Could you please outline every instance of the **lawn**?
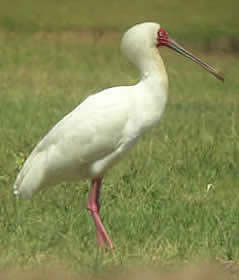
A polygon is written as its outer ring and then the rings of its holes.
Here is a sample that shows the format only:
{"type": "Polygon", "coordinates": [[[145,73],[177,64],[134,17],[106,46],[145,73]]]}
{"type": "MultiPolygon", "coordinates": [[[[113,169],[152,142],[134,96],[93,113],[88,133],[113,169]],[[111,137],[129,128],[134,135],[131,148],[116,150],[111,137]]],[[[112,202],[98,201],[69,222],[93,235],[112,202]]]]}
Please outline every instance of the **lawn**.
{"type": "Polygon", "coordinates": [[[84,1],[69,0],[51,1],[44,0],[40,1],[27,0],[17,1],[19,0],[5,1],[1,0],[0,21],[0,29],[19,32],[40,32],[44,31],[53,32],[89,30],[113,31],[123,31],[130,26],[138,22],[151,21],[159,22],[167,29],[178,37],[188,41],[193,40],[199,43],[203,40],[221,39],[225,37],[238,41],[238,26],[237,13],[239,6],[238,1],[234,0],[229,0],[225,1],[221,0],[214,1],[200,0],[186,0],[182,1],[176,0],[170,1],[166,3],[164,0],[151,0],[146,2],[142,0],[126,1],[128,0],[114,1],[108,0],[96,1],[92,0],[84,1]]]}
{"type": "MultiPolygon", "coordinates": [[[[105,176],[102,194],[102,218],[116,246],[113,252],[99,252],[96,247],[94,226],[86,210],[89,182],[83,180],[77,184],[62,184],[36,196],[32,201],[16,200],[12,193],[12,186],[20,166],[35,145],[53,125],[89,95],[107,87],[137,83],[138,77],[137,71],[121,56],[117,40],[84,41],[74,32],[43,34],[18,30],[3,30],[0,34],[0,158],[0,262],[1,266],[10,265],[28,266],[55,261],[68,262],[76,270],[89,271],[137,263],[150,264],[172,264],[199,259],[219,259],[223,261],[239,261],[239,212],[238,173],[239,151],[238,71],[238,54],[232,53],[196,51],[205,60],[225,72],[225,84],[220,82],[196,65],[188,61],[169,50],[161,50],[169,76],[169,102],[165,113],[159,125],[141,139],[139,143],[131,153],[105,176]]],[[[125,20],[121,27],[120,20],[112,19],[111,23],[102,21],[102,26],[119,26],[119,30],[132,22],[125,20]]],[[[43,14],[43,18],[53,27],[53,19],[43,14]]],[[[181,37],[180,28],[174,23],[175,32],[181,37]]],[[[26,12],[31,5],[26,0],[26,12]]],[[[59,25],[59,30],[64,25],[63,19],[59,25]]],[[[152,18],[156,19],[156,7],[152,18]]],[[[71,11],[73,6],[69,5],[67,11],[71,11]]],[[[77,18],[72,12],[72,21],[77,18]]],[[[86,28],[90,25],[90,21],[85,23],[86,28]]],[[[79,19],[80,24],[84,24],[83,19],[79,19]]]]}

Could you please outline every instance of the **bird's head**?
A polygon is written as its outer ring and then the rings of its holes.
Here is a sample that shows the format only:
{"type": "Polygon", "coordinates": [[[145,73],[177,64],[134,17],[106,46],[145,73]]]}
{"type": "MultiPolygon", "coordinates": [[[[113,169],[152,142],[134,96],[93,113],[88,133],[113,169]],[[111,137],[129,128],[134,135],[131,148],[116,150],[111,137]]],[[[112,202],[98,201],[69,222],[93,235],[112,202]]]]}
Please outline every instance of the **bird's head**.
{"type": "Polygon", "coordinates": [[[215,68],[204,62],[183,47],[178,43],[171,38],[168,34],[158,23],[153,23],[150,22],[138,24],[129,29],[123,36],[121,44],[121,48],[123,52],[129,59],[132,63],[138,64],[145,61],[149,59],[152,54],[151,50],[156,48],[167,47],[174,50],[179,53],[187,57],[200,65],[212,74],[217,78],[223,81],[225,80],[222,74],[218,72],[215,68]]]}

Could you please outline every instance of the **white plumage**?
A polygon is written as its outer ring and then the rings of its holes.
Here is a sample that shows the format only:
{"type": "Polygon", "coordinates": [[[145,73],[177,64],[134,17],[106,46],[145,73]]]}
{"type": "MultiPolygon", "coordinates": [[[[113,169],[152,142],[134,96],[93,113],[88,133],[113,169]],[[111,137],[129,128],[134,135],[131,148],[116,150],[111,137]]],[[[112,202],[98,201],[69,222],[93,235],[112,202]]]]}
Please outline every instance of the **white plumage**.
{"type": "Polygon", "coordinates": [[[53,127],[50,131],[39,143],[27,159],[14,184],[14,194],[30,199],[34,193],[42,188],[57,184],[64,181],[77,181],[81,179],[88,178],[92,180],[92,188],[88,204],[88,208],[95,220],[98,242],[101,247],[105,243],[110,247],[114,247],[107,234],[99,217],[99,191],[104,172],[135,144],[143,133],[158,122],[163,112],[167,101],[168,81],[164,65],[157,49],[161,46],[167,46],[189,57],[220,78],[219,74],[210,66],[202,62],[171,39],[158,23],[143,23],[133,27],[126,32],[122,40],[121,49],[131,62],[135,64],[141,74],[141,80],[135,85],[110,88],[90,96],[82,103],[53,127]]]}
{"type": "MultiPolygon", "coordinates": [[[[157,69],[152,69],[152,73],[146,72],[142,72],[142,79],[136,86],[126,86],[109,88],[98,93],[90,96],[82,103],[53,127],[50,131],[39,143],[26,161],[22,169],[17,178],[14,188],[14,194],[20,194],[25,198],[31,198],[33,193],[44,186],[54,185],[63,181],[71,180],[76,181],[82,178],[94,178],[103,175],[106,169],[112,165],[120,156],[136,143],[140,135],[144,132],[147,127],[151,127],[155,122],[159,120],[166,102],[167,91],[166,72],[162,79],[157,71],[158,63],[162,68],[162,62],[159,56],[155,52],[154,59],[148,67],[157,69]],[[155,72],[155,78],[151,75],[155,72]]],[[[151,37],[157,39],[157,31],[160,25],[154,24],[149,24],[145,26],[137,26],[138,28],[151,29],[151,37]]],[[[148,43],[142,40],[144,45],[148,43]]],[[[122,48],[126,47],[122,44],[122,48]]],[[[144,40],[146,39],[140,35],[144,40]]]]}

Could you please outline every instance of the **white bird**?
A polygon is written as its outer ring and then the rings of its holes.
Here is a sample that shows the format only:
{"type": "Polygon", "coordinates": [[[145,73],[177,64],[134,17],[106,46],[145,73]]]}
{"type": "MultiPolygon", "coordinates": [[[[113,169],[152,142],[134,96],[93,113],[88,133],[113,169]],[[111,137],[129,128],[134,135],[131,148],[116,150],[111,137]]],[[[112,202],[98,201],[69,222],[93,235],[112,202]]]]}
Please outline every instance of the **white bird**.
{"type": "Polygon", "coordinates": [[[113,244],[104,227],[99,214],[99,200],[101,183],[105,172],[131,148],[138,142],[140,136],[153,126],[157,124],[161,117],[167,101],[168,87],[168,79],[164,64],[159,53],[160,46],[166,46],[192,59],[218,78],[223,80],[223,76],[212,67],[202,62],[196,57],[170,38],[167,32],[156,23],[142,23],[132,27],[124,34],[121,44],[122,51],[139,70],[142,78],[135,86],[122,86],[106,89],[89,97],[54,126],[49,132],[36,146],[24,164],[14,184],[14,194],[27,199],[31,198],[34,193],[44,187],[54,185],[66,181],[75,181],[86,178],[90,179],[92,183],[88,203],[88,209],[95,222],[98,244],[101,248],[104,244],[113,249],[113,244]]]}

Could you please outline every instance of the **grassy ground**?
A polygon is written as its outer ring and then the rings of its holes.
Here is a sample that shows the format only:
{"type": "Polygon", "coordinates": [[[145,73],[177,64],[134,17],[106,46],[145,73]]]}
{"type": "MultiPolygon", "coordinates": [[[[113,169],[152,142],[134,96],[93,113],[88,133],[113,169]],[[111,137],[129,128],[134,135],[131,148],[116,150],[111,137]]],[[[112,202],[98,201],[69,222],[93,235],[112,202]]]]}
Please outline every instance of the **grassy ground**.
{"type": "MultiPolygon", "coordinates": [[[[88,182],[79,182],[79,184],[63,184],[36,196],[33,201],[16,201],[12,194],[12,186],[19,166],[41,137],[59,120],[79,103],[89,94],[110,86],[135,83],[138,78],[136,70],[127,63],[120,55],[117,42],[113,40],[96,42],[84,41],[75,32],[63,35],[55,34],[45,36],[20,32],[25,30],[20,23],[14,33],[5,30],[7,21],[2,15],[4,30],[0,34],[0,192],[0,265],[29,265],[46,262],[50,259],[54,261],[67,261],[73,268],[81,270],[99,270],[120,265],[126,266],[131,263],[158,264],[169,264],[187,261],[197,258],[206,258],[239,261],[238,163],[239,159],[238,90],[238,54],[201,53],[201,57],[226,73],[225,85],[221,83],[197,66],[167,50],[162,51],[169,75],[170,83],[169,104],[160,125],[143,138],[131,154],[106,175],[102,195],[102,217],[116,246],[116,251],[102,253],[97,250],[93,224],[86,210],[86,202],[88,194],[88,182]],[[208,192],[208,184],[213,184],[208,192]]],[[[23,1],[25,17],[19,17],[17,9],[12,12],[21,23],[31,16],[35,19],[35,15],[27,12],[31,7],[31,2],[23,1]]],[[[74,14],[72,4],[66,9],[73,17],[67,17],[68,21],[80,20],[76,23],[88,27],[91,21],[85,22],[74,14]]],[[[54,25],[54,18],[41,12],[43,29],[54,25]]],[[[112,24],[107,22],[105,17],[99,17],[94,23],[101,22],[109,27],[115,26],[122,27],[119,20],[111,18],[112,24]]],[[[222,5],[215,8],[219,14],[205,17],[210,22],[215,17],[220,18],[222,5]]],[[[171,27],[180,36],[179,28],[175,21],[171,27]]],[[[65,26],[62,16],[58,28],[65,26]]],[[[123,24],[132,23],[130,17],[123,24]]],[[[152,13],[152,19],[156,19],[156,12],[152,13]]],[[[228,29],[224,26],[227,30],[223,34],[229,36],[228,29]]],[[[203,37],[206,33],[202,31],[199,36],[203,37]]],[[[61,5],[57,6],[56,11],[60,11],[61,5]]],[[[209,28],[216,25],[216,20],[209,28]]]]}
{"type": "Polygon", "coordinates": [[[80,45],[77,38],[73,41],[42,40],[28,38],[6,37],[2,39],[0,74],[1,108],[0,113],[1,133],[0,152],[1,156],[0,169],[0,225],[0,264],[28,264],[45,261],[49,258],[69,261],[73,266],[87,268],[126,264],[137,261],[148,263],[172,263],[198,257],[220,258],[226,260],[239,260],[238,223],[239,219],[238,204],[238,162],[239,152],[238,101],[236,76],[238,65],[236,56],[201,54],[208,61],[226,72],[226,83],[222,84],[195,65],[168,51],[162,51],[170,77],[170,97],[168,107],[160,125],[142,139],[130,156],[108,173],[105,179],[102,196],[102,212],[103,218],[117,249],[99,257],[96,247],[94,228],[85,208],[89,182],[81,182],[75,185],[64,184],[39,195],[32,201],[16,201],[12,194],[11,188],[17,172],[16,168],[22,160],[51,126],[89,94],[99,89],[117,84],[131,84],[137,80],[137,73],[120,55],[117,46],[97,46],[80,45]],[[207,192],[207,185],[212,183],[212,188],[207,192]]]}
{"type": "Polygon", "coordinates": [[[234,0],[217,0],[217,2],[204,0],[185,0],[184,2],[177,0],[171,1],[165,5],[165,0],[151,0],[146,2],[142,0],[127,1],[127,0],[116,1],[106,0],[98,1],[90,0],[86,1],[66,0],[57,1],[53,0],[49,1],[45,0],[39,1],[25,0],[19,1],[15,0],[9,1],[5,1],[1,0],[0,21],[0,25],[2,29],[10,31],[25,32],[75,30],[75,31],[84,30],[124,30],[129,26],[133,25],[137,22],[154,21],[162,23],[164,27],[179,38],[186,40],[192,40],[199,42],[206,39],[234,38],[238,40],[238,26],[237,13],[239,6],[238,1],[234,0]]]}

